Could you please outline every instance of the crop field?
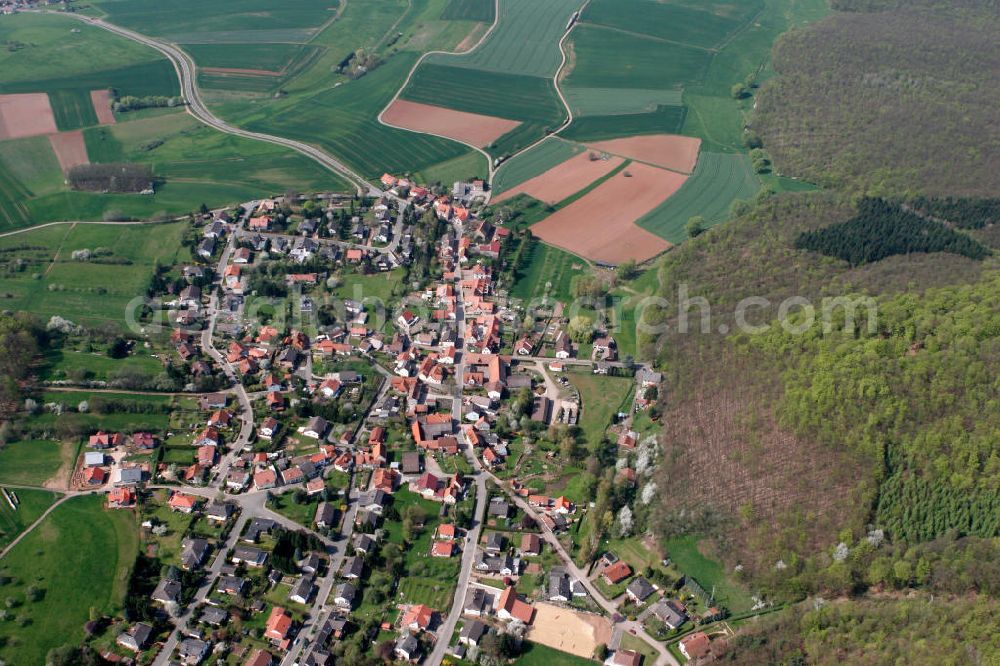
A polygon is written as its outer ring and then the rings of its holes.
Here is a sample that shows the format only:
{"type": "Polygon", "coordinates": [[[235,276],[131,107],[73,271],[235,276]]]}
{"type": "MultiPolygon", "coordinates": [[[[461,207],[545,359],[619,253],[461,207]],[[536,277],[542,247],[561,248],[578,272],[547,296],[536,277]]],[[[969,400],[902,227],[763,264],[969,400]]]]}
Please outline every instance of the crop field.
{"type": "Polygon", "coordinates": [[[414,74],[410,84],[401,97],[413,101],[436,105],[444,105],[457,110],[518,120],[545,123],[555,126],[564,119],[564,111],[559,102],[552,81],[538,77],[479,71],[459,67],[432,65],[422,65],[414,74]]]}
{"type": "Polygon", "coordinates": [[[638,33],[708,49],[715,47],[749,20],[764,6],[763,0],[751,0],[738,3],[726,2],[708,2],[693,4],[647,0],[594,0],[586,8],[581,18],[584,22],[595,23],[633,33],[638,33]],[[713,11],[716,7],[721,11],[713,11]]]}
{"type": "Polygon", "coordinates": [[[184,223],[173,224],[128,226],[94,225],[58,225],[0,239],[0,259],[7,261],[16,257],[25,262],[23,270],[6,273],[0,280],[0,300],[5,308],[32,312],[45,319],[57,314],[81,323],[123,322],[127,301],[144,294],[154,263],[172,264],[188,252],[179,244],[184,231],[184,223]],[[112,257],[131,263],[105,264],[74,261],[70,256],[75,249],[109,248],[112,257]]]}
{"type": "Polygon", "coordinates": [[[441,15],[441,19],[452,20],[466,20],[486,22],[488,23],[493,21],[495,16],[494,9],[495,9],[493,0],[449,0],[444,10],[441,15]]]}
{"type": "Polygon", "coordinates": [[[172,41],[184,43],[183,37],[192,34],[209,34],[213,40],[223,40],[227,34],[237,33],[244,35],[239,41],[252,42],[259,41],[263,42],[272,41],[267,37],[278,31],[297,31],[306,34],[332,16],[338,5],[337,0],[318,2],[314,0],[285,0],[278,5],[268,0],[242,0],[236,10],[231,2],[223,0],[175,0],[166,4],[152,0],[99,0],[95,5],[106,14],[110,21],[146,34],[166,37],[172,41]],[[260,33],[261,39],[254,39],[254,33],[260,33]]]}
{"type": "MultiPolygon", "coordinates": [[[[63,76],[50,78],[25,80],[0,83],[0,93],[31,92],[75,92],[89,99],[89,90],[113,88],[122,95],[145,96],[155,95],[172,96],[179,95],[179,85],[176,74],[172,66],[165,58],[120,67],[96,68],[106,64],[100,60],[92,63],[93,70],[73,76],[63,76]]],[[[96,116],[94,116],[91,124],[96,124],[96,116]]],[[[112,38],[101,36],[106,40],[112,38]]]]}
{"type": "Polygon", "coordinates": [[[11,228],[26,226],[30,221],[30,215],[23,202],[30,195],[20,182],[15,179],[12,173],[5,169],[0,171],[0,226],[11,228]]]}
{"type": "Polygon", "coordinates": [[[583,146],[553,137],[544,141],[506,163],[496,172],[492,188],[495,196],[535,177],[540,175],[580,153],[584,150],[583,146]]]}
{"type": "Polygon", "coordinates": [[[591,88],[575,87],[567,89],[564,93],[576,116],[616,116],[654,112],[662,106],[682,106],[682,91],[669,89],[615,88],[591,88]]]}
{"type": "Polygon", "coordinates": [[[673,243],[681,242],[685,237],[684,226],[691,217],[700,215],[705,218],[706,227],[727,220],[732,202],[738,199],[750,199],[755,195],[760,186],[745,155],[709,153],[702,152],[694,173],[676,193],[638,221],[638,225],[673,243]]]}
{"type": "Polygon", "coordinates": [[[678,89],[688,83],[701,81],[711,59],[710,53],[701,49],[620,32],[596,26],[582,24],[571,33],[576,63],[564,82],[568,88],[609,88],[678,89]]]}
{"type": "Polygon", "coordinates": [[[279,73],[292,61],[305,52],[314,50],[313,48],[297,44],[285,43],[262,43],[249,48],[242,44],[197,44],[185,45],[184,49],[194,58],[200,67],[218,68],[279,73]]]}
{"type": "Polygon", "coordinates": [[[81,89],[57,89],[49,92],[49,98],[57,126],[60,131],[74,130],[97,124],[98,121],[90,95],[90,91],[81,89]]]}
{"type": "Polygon", "coordinates": [[[465,55],[435,55],[427,59],[427,64],[442,64],[496,72],[511,73],[540,77],[552,77],[562,61],[558,43],[568,24],[570,18],[583,4],[581,0],[548,0],[541,2],[534,0],[500,0],[500,19],[496,27],[484,43],[472,53],[465,55]]]}
{"type": "Polygon", "coordinates": [[[392,97],[401,80],[412,67],[416,57],[413,53],[400,53],[369,74],[347,85],[325,91],[313,97],[308,104],[296,105],[274,114],[258,114],[245,124],[250,129],[274,132],[300,139],[319,143],[367,176],[376,177],[384,172],[403,173],[424,169],[453,159],[469,152],[469,148],[447,140],[388,127],[378,123],[377,116],[392,97]],[[317,136],[317,128],[323,133],[317,136]]]}
{"type": "Polygon", "coordinates": [[[91,607],[108,614],[120,611],[130,569],[138,549],[138,530],[133,513],[129,511],[105,512],[103,496],[89,496],[70,499],[55,509],[38,528],[30,533],[0,563],[0,572],[14,581],[4,588],[5,596],[22,602],[16,612],[25,622],[7,622],[0,625],[0,658],[9,663],[43,664],[49,650],[66,643],[80,644],[84,637],[83,626],[88,619],[91,607]],[[36,602],[27,598],[28,587],[38,588],[42,593],[36,602]]]}

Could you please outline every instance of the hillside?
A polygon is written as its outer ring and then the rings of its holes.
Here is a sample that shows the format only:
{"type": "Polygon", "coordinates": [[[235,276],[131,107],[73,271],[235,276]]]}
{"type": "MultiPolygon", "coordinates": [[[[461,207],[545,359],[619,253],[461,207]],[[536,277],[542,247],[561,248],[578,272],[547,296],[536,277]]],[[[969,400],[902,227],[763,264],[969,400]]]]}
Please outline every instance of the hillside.
{"type": "Polygon", "coordinates": [[[779,76],[765,84],[759,96],[754,127],[773,157],[777,171],[832,187],[871,194],[920,193],[988,196],[1000,190],[1000,127],[996,122],[995,91],[1000,80],[1000,20],[995,3],[967,1],[957,10],[954,3],[839,0],[833,6],[846,9],[887,11],[837,13],[805,29],[790,32],[777,41],[772,62],[779,76]]]}

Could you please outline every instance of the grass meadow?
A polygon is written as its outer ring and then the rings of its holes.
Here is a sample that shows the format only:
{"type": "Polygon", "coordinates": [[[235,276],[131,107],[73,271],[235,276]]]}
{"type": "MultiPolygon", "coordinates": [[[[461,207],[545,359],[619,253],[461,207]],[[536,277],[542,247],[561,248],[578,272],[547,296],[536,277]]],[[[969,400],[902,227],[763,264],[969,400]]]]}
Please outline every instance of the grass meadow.
{"type": "Polygon", "coordinates": [[[664,545],[667,555],[681,572],[694,578],[705,591],[710,594],[714,591],[716,601],[728,608],[731,612],[738,613],[749,609],[752,603],[749,592],[728,577],[720,563],[704,555],[698,547],[699,537],[694,534],[668,540],[664,545]]]}
{"type": "Polygon", "coordinates": [[[49,650],[67,643],[80,644],[84,637],[83,624],[87,622],[92,608],[105,613],[120,612],[129,573],[138,549],[138,530],[134,514],[129,511],[110,512],[103,509],[104,496],[96,495],[70,499],[56,509],[0,562],[0,574],[11,578],[11,582],[3,588],[5,597],[14,599],[21,604],[8,611],[22,621],[10,621],[0,624],[0,657],[8,663],[42,664],[49,650]],[[40,600],[32,601],[26,596],[29,586],[40,591],[40,600]]]}
{"type": "Polygon", "coordinates": [[[701,152],[694,173],[677,192],[637,222],[638,225],[675,244],[683,241],[686,236],[684,226],[692,216],[703,216],[707,227],[727,220],[732,202],[738,199],[750,200],[756,193],[760,186],[747,157],[741,154],[722,154],[701,152]]]}
{"type": "Polygon", "coordinates": [[[612,417],[619,411],[629,411],[634,381],[629,377],[617,377],[596,375],[587,373],[572,373],[567,375],[580,394],[581,403],[580,426],[588,443],[593,444],[601,441],[607,428],[611,425],[612,417]]]}
{"type": "Polygon", "coordinates": [[[515,666],[593,666],[593,660],[566,653],[547,646],[529,641],[524,641],[522,645],[522,653],[514,662],[515,666]]]}
{"type": "Polygon", "coordinates": [[[0,484],[28,485],[40,487],[57,473],[64,464],[72,465],[78,447],[77,443],[69,441],[63,442],[51,440],[19,440],[5,444],[0,450],[0,484]]]}
{"type": "Polygon", "coordinates": [[[45,319],[57,314],[79,323],[94,324],[124,321],[126,305],[131,299],[144,294],[155,263],[169,265],[183,259],[188,250],[179,244],[185,230],[184,222],[158,225],[121,226],[109,225],[61,225],[44,228],[0,239],[0,257],[7,259],[15,257],[24,262],[23,269],[0,275],[0,303],[7,309],[29,311],[45,319]],[[112,264],[74,261],[71,257],[73,250],[87,249],[93,250],[99,247],[111,249],[111,257],[131,263],[112,264]]]}
{"type": "Polygon", "coordinates": [[[57,494],[46,490],[24,489],[7,489],[16,495],[18,501],[16,510],[12,508],[5,499],[0,499],[0,547],[5,547],[44,513],[58,498],[57,494]]]}
{"type": "Polygon", "coordinates": [[[572,298],[571,287],[573,278],[584,273],[587,266],[585,261],[567,252],[533,239],[529,248],[525,266],[515,277],[515,282],[510,292],[510,297],[527,300],[535,299],[545,296],[563,302],[569,302],[572,298]]]}

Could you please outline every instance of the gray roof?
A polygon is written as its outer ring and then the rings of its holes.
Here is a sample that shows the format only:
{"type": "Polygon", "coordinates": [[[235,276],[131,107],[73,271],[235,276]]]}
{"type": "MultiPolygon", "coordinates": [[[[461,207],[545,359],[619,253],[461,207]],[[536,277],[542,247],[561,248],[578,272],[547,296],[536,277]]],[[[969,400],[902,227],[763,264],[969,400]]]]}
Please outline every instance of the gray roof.
{"type": "Polygon", "coordinates": [[[202,622],[215,626],[224,624],[229,619],[229,613],[225,609],[213,607],[206,608],[201,617],[202,622]]]}
{"type": "Polygon", "coordinates": [[[483,623],[476,620],[472,620],[465,623],[460,634],[460,638],[476,644],[488,631],[489,627],[483,623]]]}
{"type": "Polygon", "coordinates": [[[165,602],[178,601],[182,590],[181,582],[169,579],[162,579],[152,593],[151,598],[156,601],[165,602]]]}
{"type": "Polygon", "coordinates": [[[637,577],[628,585],[627,590],[630,594],[636,597],[641,601],[647,598],[655,592],[653,587],[644,577],[637,577]]]}
{"type": "Polygon", "coordinates": [[[292,588],[288,597],[298,597],[307,601],[313,594],[315,587],[313,577],[306,575],[307,576],[302,576],[292,588]]]}
{"type": "Polygon", "coordinates": [[[187,638],[180,643],[179,652],[182,657],[195,657],[200,659],[206,655],[211,645],[204,641],[193,638],[187,638]]]}

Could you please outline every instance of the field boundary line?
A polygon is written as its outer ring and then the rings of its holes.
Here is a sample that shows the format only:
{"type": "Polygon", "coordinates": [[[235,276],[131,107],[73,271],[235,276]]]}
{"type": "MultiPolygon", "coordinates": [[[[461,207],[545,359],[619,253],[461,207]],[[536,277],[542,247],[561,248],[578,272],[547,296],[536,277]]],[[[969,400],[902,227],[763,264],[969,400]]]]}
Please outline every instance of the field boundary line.
{"type": "MultiPolygon", "coordinates": [[[[576,18],[570,26],[565,30],[558,43],[561,56],[561,61],[552,78],[554,88],[559,99],[566,111],[567,117],[564,123],[547,135],[509,156],[498,168],[510,162],[515,158],[538,145],[551,136],[557,137],[558,133],[566,129],[572,122],[574,118],[573,112],[559,84],[559,79],[567,60],[566,52],[564,47],[565,41],[576,26],[580,24],[580,19],[590,0],[584,0],[583,4],[576,11],[576,18]]],[[[493,171],[491,168],[490,181],[492,182],[493,171]]]]}
{"type": "Polygon", "coordinates": [[[52,226],[61,225],[75,225],[79,224],[96,225],[115,225],[119,226],[136,225],[151,225],[175,223],[186,220],[188,216],[184,216],[165,220],[138,220],[116,221],[86,221],[82,220],[72,221],[57,221],[34,225],[10,231],[0,233],[0,238],[26,233],[52,226]]]}
{"type": "MultiPolygon", "coordinates": [[[[428,51],[421,55],[411,68],[407,76],[393,96],[378,114],[376,119],[381,125],[405,131],[434,136],[456,142],[469,147],[483,155],[487,161],[488,171],[487,182],[492,183],[495,170],[492,157],[482,148],[454,138],[431,132],[423,132],[393,125],[382,118],[386,112],[400,97],[402,93],[411,81],[416,70],[427,57],[434,55],[464,55],[472,53],[478,49],[494,31],[500,20],[500,0],[494,0],[494,21],[475,44],[470,48],[462,52],[440,50],[428,51]]],[[[488,190],[485,204],[489,204],[492,190],[488,190]]],[[[412,4],[408,3],[408,11],[412,4]]]]}

